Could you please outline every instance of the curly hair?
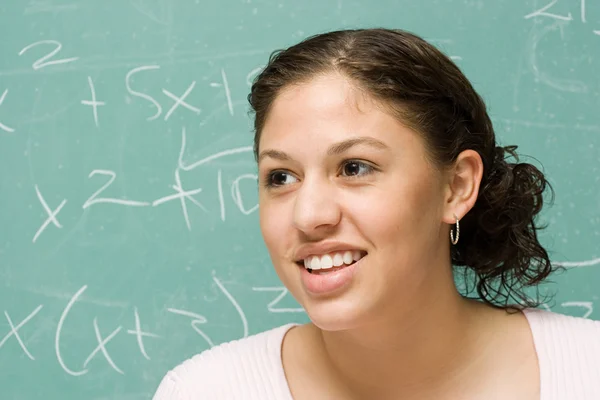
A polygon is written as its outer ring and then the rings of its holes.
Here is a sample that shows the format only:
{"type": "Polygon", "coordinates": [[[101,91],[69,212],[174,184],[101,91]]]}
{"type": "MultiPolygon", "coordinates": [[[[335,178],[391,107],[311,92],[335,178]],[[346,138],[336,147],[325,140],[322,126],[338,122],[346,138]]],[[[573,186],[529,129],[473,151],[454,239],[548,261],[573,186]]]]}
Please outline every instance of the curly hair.
{"type": "Polygon", "coordinates": [[[477,200],[474,206],[462,219],[460,242],[451,248],[451,263],[456,268],[465,267],[465,278],[470,276],[478,297],[492,306],[508,309],[539,306],[539,299],[533,299],[527,293],[527,288],[537,286],[554,271],[547,252],[538,241],[536,217],[542,209],[544,192],[550,186],[542,172],[532,164],[520,163],[514,146],[497,147],[493,126],[484,102],[465,76],[449,57],[417,35],[402,30],[382,29],[357,29],[334,31],[312,36],[293,46],[273,53],[266,66],[254,80],[248,99],[254,115],[254,152],[256,158],[262,129],[275,98],[284,87],[308,81],[316,75],[336,72],[345,76],[358,87],[385,105],[407,126],[423,136],[429,159],[439,167],[449,167],[463,150],[472,149],[480,155],[484,169],[477,200]]]}

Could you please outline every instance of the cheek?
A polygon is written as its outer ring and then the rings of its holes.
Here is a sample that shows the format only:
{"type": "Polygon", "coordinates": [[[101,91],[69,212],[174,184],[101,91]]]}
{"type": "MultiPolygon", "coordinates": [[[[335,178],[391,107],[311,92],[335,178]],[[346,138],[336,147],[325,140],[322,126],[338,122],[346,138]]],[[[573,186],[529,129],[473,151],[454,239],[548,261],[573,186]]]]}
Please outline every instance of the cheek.
{"type": "Polygon", "coordinates": [[[293,247],[293,241],[294,235],[291,226],[291,212],[288,206],[277,201],[259,201],[259,221],[262,235],[270,257],[274,270],[285,287],[298,299],[296,296],[300,291],[296,277],[296,269],[289,268],[289,264],[286,260],[290,256],[289,252],[293,247]]]}
{"type": "Polygon", "coordinates": [[[260,199],[259,202],[259,222],[262,235],[268,250],[273,258],[280,256],[278,249],[285,248],[285,245],[282,240],[287,229],[289,216],[288,216],[282,206],[272,202],[260,199]]]}
{"type": "Polygon", "coordinates": [[[433,239],[431,233],[439,228],[441,213],[440,203],[441,195],[435,185],[423,184],[428,181],[426,179],[419,181],[415,180],[401,185],[383,185],[387,190],[370,193],[369,198],[354,204],[352,214],[360,219],[359,223],[364,234],[382,246],[391,245],[399,250],[408,251],[416,250],[426,243],[423,242],[433,239]]]}

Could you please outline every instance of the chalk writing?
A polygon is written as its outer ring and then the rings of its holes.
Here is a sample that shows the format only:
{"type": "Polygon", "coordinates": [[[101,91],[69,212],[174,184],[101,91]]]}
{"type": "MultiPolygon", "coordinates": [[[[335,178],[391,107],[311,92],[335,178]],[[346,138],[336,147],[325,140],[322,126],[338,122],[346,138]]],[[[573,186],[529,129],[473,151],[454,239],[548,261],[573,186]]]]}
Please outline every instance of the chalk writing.
{"type": "Polygon", "coordinates": [[[246,83],[249,87],[252,85],[253,81],[256,77],[264,68],[264,66],[260,66],[255,68],[248,73],[246,77],[246,83]]]}
{"type": "Polygon", "coordinates": [[[227,104],[230,115],[233,116],[234,114],[233,104],[231,96],[231,94],[225,71],[221,68],[221,74],[222,82],[220,83],[216,83],[214,82],[210,84],[210,86],[215,87],[222,87],[224,88],[227,104]]]}
{"type": "Polygon", "coordinates": [[[589,260],[583,261],[564,261],[558,262],[560,261],[553,262],[553,265],[560,266],[558,267],[573,268],[578,268],[596,266],[600,266],[600,257],[589,260]]]}
{"type": "Polygon", "coordinates": [[[89,179],[97,174],[100,175],[110,176],[109,180],[99,189],[90,196],[85,202],[81,208],[85,209],[95,204],[104,203],[121,204],[121,205],[138,207],[139,206],[149,206],[151,203],[143,201],[138,201],[121,199],[113,198],[101,198],[97,197],[113,183],[116,178],[116,174],[114,171],[106,170],[93,170],[88,176],[89,179]]]}
{"type": "Polygon", "coordinates": [[[62,226],[56,217],[66,203],[68,201],[64,198],[56,209],[52,210],[50,208],[43,197],[37,185],[35,185],[35,190],[38,198],[48,216],[44,222],[39,228],[36,232],[32,240],[33,243],[35,243],[40,235],[46,228],[50,223],[54,224],[58,228],[62,228],[62,226]]]}
{"type": "Polygon", "coordinates": [[[262,292],[279,292],[278,296],[267,305],[268,311],[272,313],[302,313],[306,311],[300,307],[292,308],[276,308],[277,304],[286,296],[290,293],[285,287],[281,286],[276,287],[253,287],[252,290],[262,292]]]}
{"type": "MultiPolygon", "coordinates": [[[[8,126],[0,122],[0,129],[4,130],[6,132],[11,133],[15,131],[15,129],[8,126]]],[[[0,106],[2,105],[8,93],[8,89],[5,89],[0,97],[0,106]]]]}
{"type": "Polygon", "coordinates": [[[41,304],[17,325],[15,326],[12,321],[7,311],[4,311],[4,314],[9,324],[10,331],[0,342],[0,350],[7,340],[13,336],[15,337],[22,349],[25,353],[31,360],[35,360],[35,358],[28,350],[20,336],[18,332],[21,328],[35,316],[43,307],[41,304]]]}
{"type": "MultiPolygon", "coordinates": [[[[142,207],[149,206],[156,207],[175,200],[179,200],[182,213],[187,229],[191,231],[192,226],[188,210],[188,201],[205,212],[210,212],[195,196],[200,195],[204,189],[200,187],[188,190],[183,188],[181,173],[184,169],[179,167],[174,171],[175,183],[170,187],[176,192],[151,201],[132,200],[112,197],[100,197],[117,179],[117,173],[111,170],[95,169],[90,172],[88,179],[98,175],[107,176],[108,180],[83,203],[82,208],[86,209],[98,204],[110,204],[131,207],[142,207]]],[[[249,208],[244,202],[240,185],[240,181],[247,180],[257,181],[257,176],[253,174],[242,174],[234,179],[230,189],[233,202],[242,214],[249,215],[258,209],[258,203],[249,208]]],[[[48,205],[36,184],[35,190],[39,200],[48,216],[33,237],[33,244],[37,241],[39,237],[52,222],[58,229],[63,227],[56,217],[68,200],[64,199],[53,211],[48,205]]],[[[221,220],[226,221],[225,200],[223,194],[222,172],[220,169],[217,174],[217,188],[221,220]]],[[[220,152],[195,164],[194,168],[207,162],[228,154],[234,154],[238,152],[248,152],[244,147],[241,151],[237,150],[220,152]]]]}
{"type": "Polygon", "coordinates": [[[46,45],[53,45],[54,49],[49,53],[42,57],[38,59],[31,65],[34,70],[38,70],[48,66],[53,65],[64,64],[73,62],[79,59],[79,57],[74,57],[61,59],[49,60],[61,51],[62,47],[61,43],[55,40],[42,40],[31,44],[23,48],[17,55],[21,56],[31,49],[37,46],[46,45]]]}
{"type": "Polygon", "coordinates": [[[208,156],[194,162],[188,165],[183,162],[183,156],[185,152],[186,144],[186,131],[185,126],[182,130],[182,137],[178,163],[179,168],[185,171],[190,171],[200,166],[211,162],[217,159],[224,157],[231,156],[244,153],[253,152],[253,146],[247,146],[239,147],[222,151],[208,156]]]}
{"type": "Polygon", "coordinates": [[[143,340],[144,337],[157,338],[161,338],[159,335],[147,332],[142,331],[139,314],[136,306],[134,309],[135,326],[135,330],[127,330],[127,334],[131,334],[136,336],[137,341],[140,351],[147,360],[151,360],[146,351],[143,340]]]}
{"type": "Polygon", "coordinates": [[[231,189],[231,194],[234,202],[238,207],[243,214],[248,215],[257,210],[259,206],[257,204],[248,209],[244,206],[239,186],[240,181],[246,179],[250,179],[256,181],[258,180],[258,176],[254,174],[245,174],[236,178],[233,182],[231,189]]]}
{"type": "Polygon", "coordinates": [[[592,302],[586,301],[569,301],[567,302],[560,303],[562,307],[577,307],[585,309],[585,313],[580,317],[585,318],[589,318],[593,312],[594,311],[593,304],[592,302]]]}
{"type": "Polygon", "coordinates": [[[220,209],[220,216],[222,221],[225,221],[226,217],[226,213],[224,200],[223,191],[222,175],[222,171],[223,170],[219,169],[217,175],[217,186],[218,194],[220,209]]]}
{"type": "Polygon", "coordinates": [[[86,369],[75,371],[69,368],[64,361],[62,355],[60,348],[61,340],[61,336],[64,323],[68,316],[71,309],[79,298],[87,288],[86,284],[75,293],[69,301],[61,314],[56,330],[55,337],[55,351],[56,357],[60,365],[65,372],[70,375],[75,376],[80,376],[85,374],[89,371],[86,369]]]}
{"type": "Polygon", "coordinates": [[[547,11],[554,6],[559,0],[553,0],[543,7],[525,16],[525,19],[528,19],[540,16],[544,17],[548,17],[559,20],[568,21],[574,20],[570,12],[566,15],[562,15],[554,14],[547,11]]]}
{"type": "MultiPolygon", "coordinates": [[[[83,361],[80,369],[68,366],[63,356],[63,349],[70,344],[64,340],[64,329],[67,324],[73,325],[75,321],[69,321],[73,308],[78,304],[84,301],[83,296],[89,285],[82,285],[68,300],[61,313],[55,330],[54,345],[56,360],[65,373],[72,376],[81,376],[90,373],[95,359],[101,359],[105,361],[108,368],[119,374],[127,374],[125,370],[118,365],[119,361],[123,361],[122,353],[118,353],[122,360],[117,360],[110,352],[111,342],[118,337],[123,330],[123,326],[117,325],[103,332],[100,325],[98,316],[88,316],[91,320],[91,326],[95,340],[95,344],[83,361]]],[[[6,309],[4,313],[9,326],[9,331],[0,341],[0,351],[9,339],[14,338],[19,344],[26,355],[32,360],[37,360],[27,347],[19,332],[28,324],[34,323],[33,320],[45,305],[40,304],[21,321],[16,326],[6,309]]],[[[225,282],[217,276],[216,272],[212,270],[212,279],[215,286],[224,299],[231,305],[236,312],[242,328],[238,337],[248,337],[250,329],[248,319],[240,303],[226,286],[235,282],[225,282]]],[[[166,311],[171,314],[188,318],[192,331],[198,334],[209,348],[214,347],[216,343],[203,329],[209,325],[209,320],[203,315],[177,307],[165,307],[166,311]]],[[[126,330],[126,334],[134,337],[138,350],[144,359],[151,360],[144,343],[144,339],[164,340],[169,338],[143,329],[138,307],[134,305],[132,309],[134,328],[126,330]]],[[[294,313],[303,312],[302,308],[278,308],[277,303],[289,293],[282,287],[253,287],[253,292],[275,292],[279,295],[267,307],[269,313],[294,313]]],[[[78,329],[83,333],[88,330],[78,329]]],[[[72,333],[67,336],[72,338],[72,333]]],[[[78,321],[77,326],[82,324],[78,321]]],[[[72,354],[71,350],[66,352],[72,354]]]]}
{"type": "MultiPolygon", "coordinates": [[[[162,116],[165,122],[170,121],[175,112],[181,108],[186,109],[196,115],[200,115],[202,111],[200,107],[192,104],[188,99],[192,94],[198,82],[193,80],[182,94],[178,96],[166,88],[162,88],[161,91],[170,103],[167,111],[163,114],[164,107],[160,100],[144,89],[138,88],[139,84],[135,84],[136,79],[150,80],[146,75],[161,70],[161,65],[152,65],[144,65],[133,68],[125,73],[125,89],[128,95],[125,99],[125,104],[132,104],[135,99],[141,99],[155,109],[154,113],[145,117],[146,121],[153,121],[162,116]]],[[[51,44],[55,46],[53,51],[33,63],[33,69],[38,70],[53,65],[70,63],[79,59],[75,57],[60,59],[52,59],[62,48],[62,44],[53,40],[43,40],[29,45],[22,49],[19,55],[23,55],[34,47],[45,44],[51,44]]],[[[78,100],[81,105],[91,107],[94,124],[97,129],[100,125],[99,110],[107,105],[107,101],[99,99],[94,81],[91,76],[87,76],[87,83],[90,93],[90,98],[78,100]]],[[[234,105],[238,103],[233,100],[229,81],[225,70],[220,68],[221,82],[211,82],[209,86],[224,89],[225,106],[229,112],[230,116],[234,116],[234,105]]],[[[17,129],[10,124],[0,121],[0,130],[11,133],[17,129]]],[[[199,122],[198,126],[204,125],[220,109],[215,109],[205,119],[199,122]]],[[[9,90],[5,88],[0,97],[0,107],[8,95],[9,90]]],[[[255,69],[246,77],[247,81],[252,75],[257,73],[259,69],[255,69]]]]}
{"type": "Polygon", "coordinates": [[[162,92],[166,95],[176,101],[164,116],[164,120],[167,121],[173,112],[180,106],[182,106],[195,113],[200,115],[201,109],[197,108],[184,101],[191,92],[195,86],[197,82],[193,81],[182,95],[178,97],[173,94],[165,89],[162,89],[162,92]]]}
{"type": "Polygon", "coordinates": [[[179,309],[171,308],[166,309],[172,313],[192,318],[191,325],[193,330],[197,332],[206,342],[212,348],[214,345],[213,341],[209,338],[207,334],[200,329],[199,325],[208,323],[207,319],[203,316],[189,311],[179,309]]]}
{"type": "MultiPolygon", "coordinates": [[[[151,104],[157,110],[154,114],[146,118],[149,121],[155,120],[161,116],[163,111],[163,107],[157,99],[149,94],[142,91],[133,89],[132,82],[134,76],[143,71],[154,71],[162,68],[158,65],[147,65],[134,68],[127,72],[125,79],[125,85],[128,93],[134,97],[143,99],[151,104]]],[[[201,114],[201,109],[189,103],[187,99],[193,91],[196,85],[197,81],[192,81],[184,92],[179,96],[164,88],[162,89],[162,93],[173,102],[173,103],[163,117],[164,121],[168,121],[173,114],[178,108],[182,107],[192,112],[197,115],[201,114]]],[[[226,102],[230,115],[233,116],[234,114],[233,102],[229,85],[225,71],[221,68],[221,76],[222,82],[218,83],[214,82],[209,84],[212,87],[223,88],[225,94],[226,102]]]]}
{"type": "Polygon", "coordinates": [[[91,106],[93,111],[93,116],[96,128],[99,126],[98,117],[98,106],[104,106],[106,103],[103,101],[97,101],[96,96],[94,85],[91,77],[88,76],[88,82],[90,89],[92,100],[82,100],[80,104],[91,106]]]}
{"type": "Polygon", "coordinates": [[[198,207],[206,211],[207,211],[205,207],[194,198],[192,196],[197,194],[201,192],[203,188],[199,188],[192,190],[188,191],[184,191],[182,187],[179,169],[175,171],[175,183],[172,187],[177,193],[160,198],[152,202],[152,206],[157,206],[166,202],[178,199],[180,200],[182,211],[188,230],[191,230],[191,225],[188,213],[186,200],[190,201],[198,207]]]}
{"type": "Polygon", "coordinates": [[[132,77],[136,74],[143,71],[154,70],[160,69],[160,66],[156,65],[148,65],[144,66],[137,67],[131,70],[126,74],[125,81],[126,88],[129,94],[133,95],[132,96],[141,98],[149,102],[156,108],[156,113],[146,119],[150,121],[154,120],[160,116],[162,112],[162,107],[158,101],[157,101],[151,96],[145,93],[132,89],[131,84],[132,77]]]}
{"type": "Polygon", "coordinates": [[[248,337],[248,321],[244,312],[239,304],[236,300],[231,294],[225,287],[221,281],[215,276],[215,272],[213,270],[213,280],[218,287],[231,303],[233,305],[241,319],[243,327],[243,337],[248,337]]]}
{"type": "Polygon", "coordinates": [[[86,359],[83,364],[84,369],[94,357],[97,353],[101,351],[107,361],[114,370],[121,374],[125,373],[119,368],[116,365],[110,356],[106,348],[106,344],[116,336],[120,331],[122,327],[120,326],[113,330],[114,331],[105,338],[102,338],[99,329],[96,316],[93,321],[94,330],[96,338],[98,345],[86,359]]]}
{"type": "MultiPolygon", "coordinates": [[[[575,19],[570,11],[565,14],[563,14],[551,11],[559,2],[559,0],[553,0],[540,8],[524,16],[525,19],[531,19],[548,18],[558,22],[562,34],[562,29],[563,25],[575,21],[575,19]]],[[[587,7],[586,0],[579,0],[579,21],[585,24],[588,22],[587,13],[587,7]]],[[[593,30],[593,34],[597,34],[598,30],[593,30]]]]}

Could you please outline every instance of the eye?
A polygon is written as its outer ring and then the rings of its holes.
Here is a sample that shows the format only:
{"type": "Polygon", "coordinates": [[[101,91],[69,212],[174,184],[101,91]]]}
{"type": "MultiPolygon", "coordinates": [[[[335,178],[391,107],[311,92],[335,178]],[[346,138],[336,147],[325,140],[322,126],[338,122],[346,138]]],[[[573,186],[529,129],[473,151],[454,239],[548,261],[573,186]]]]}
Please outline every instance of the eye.
{"type": "Polygon", "coordinates": [[[354,160],[345,161],[342,165],[341,170],[342,175],[349,177],[356,177],[366,175],[373,173],[375,169],[370,165],[360,161],[354,160]]]}
{"type": "Polygon", "coordinates": [[[279,170],[277,171],[273,171],[267,174],[266,185],[268,187],[277,187],[287,185],[299,181],[294,176],[289,173],[284,171],[279,170]]]}

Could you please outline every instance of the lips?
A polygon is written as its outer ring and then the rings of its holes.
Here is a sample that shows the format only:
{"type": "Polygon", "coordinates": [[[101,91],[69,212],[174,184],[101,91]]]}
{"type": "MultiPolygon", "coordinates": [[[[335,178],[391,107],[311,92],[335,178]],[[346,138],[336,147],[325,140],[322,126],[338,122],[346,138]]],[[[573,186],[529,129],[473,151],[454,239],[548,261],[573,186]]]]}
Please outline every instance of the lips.
{"type": "Polygon", "coordinates": [[[306,292],[312,297],[319,298],[317,297],[326,298],[337,294],[342,295],[344,288],[349,288],[355,276],[363,264],[364,256],[357,261],[352,260],[351,264],[344,264],[341,266],[324,269],[323,268],[314,271],[305,267],[302,262],[298,263],[300,270],[301,281],[306,292]]]}

